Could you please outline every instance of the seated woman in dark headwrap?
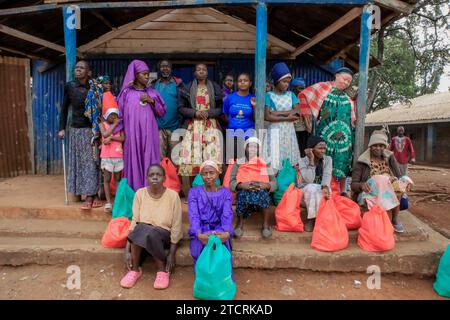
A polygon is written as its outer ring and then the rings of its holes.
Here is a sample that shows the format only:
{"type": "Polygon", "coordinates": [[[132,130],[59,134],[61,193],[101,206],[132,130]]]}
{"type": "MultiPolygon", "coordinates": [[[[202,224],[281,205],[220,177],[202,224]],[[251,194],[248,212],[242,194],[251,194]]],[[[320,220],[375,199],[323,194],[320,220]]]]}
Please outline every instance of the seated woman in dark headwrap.
{"type": "Polygon", "coordinates": [[[305,150],[306,157],[301,158],[299,166],[302,179],[300,186],[303,192],[302,200],[302,206],[306,206],[308,215],[304,228],[305,231],[309,232],[313,231],[314,223],[320,203],[324,196],[327,200],[331,194],[332,162],[332,158],[325,155],[327,146],[322,138],[313,135],[308,138],[307,147],[305,150]]]}

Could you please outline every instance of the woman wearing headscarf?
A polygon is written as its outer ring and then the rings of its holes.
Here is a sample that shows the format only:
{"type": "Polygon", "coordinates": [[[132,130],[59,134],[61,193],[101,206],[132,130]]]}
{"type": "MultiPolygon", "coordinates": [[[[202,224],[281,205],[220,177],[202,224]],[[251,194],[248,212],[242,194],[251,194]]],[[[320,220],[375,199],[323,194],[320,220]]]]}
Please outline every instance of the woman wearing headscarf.
{"type": "Polygon", "coordinates": [[[221,172],[217,163],[211,160],[207,160],[200,165],[200,172],[205,185],[193,187],[189,192],[188,199],[188,213],[190,224],[189,230],[190,242],[190,251],[195,264],[203,249],[212,234],[220,238],[222,242],[227,248],[231,252],[230,240],[233,235],[233,230],[232,223],[233,219],[232,200],[231,192],[226,187],[216,186],[215,181],[221,172]]]}
{"type": "Polygon", "coordinates": [[[294,125],[300,118],[300,113],[298,107],[298,100],[294,93],[288,90],[292,77],[288,67],[285,63],[278,63],[273,66],[271,73],[274,85],[274,90],[266,93],[265,104],[265,120],[270,122],[267,135],[267,141],[264,146],[264,158],[269,162],[274,170],[280,170],[283,159],[289,159],[292,166],[299,164],[300,154],[294,125]]]}
{"type": "Polygon", "coordinates": [[[355,135],[355,124],[356,120],[355,103],[345,91],[350,87],[353,77],[353,73],[349,68],[343,67],[336,71],[334,81],[322,82],[317,83],[305,89],[299,94],[300,108],[301,113],[306,125],[307,131],[322,137],[325,141],[327,146],[327,155],[333,159],[333,177],[339,181],[341,194],[346,196],[346,179],[351,173],[353,157],[353,150],[355,135]]]}
{"type": "Polygon", "coordinates": [[[218,118],[222,115],[222,98],[223,94],[219,85],[212,81],[207,79],[208,75],[207,65],[203,64],[197,64],[195,68],[195,79],[179,90],[178,111],[184,118],[183,128],[187,130],[182,142],[179,157],[179,173],[182,178],[183,192],[186,196],[192,182],[192,178],[198,173],[200,165],[206,160],[212,160],[219,164],[223,164],[222,139],[221,127],[218,122],[218,118]]]}
{"type": "Polygon", "coordinates": [[[244,220],[250,217],[252,212],[262,212],[263,216],[263,223],[261,233],[263,238],[269,238],[272,234],[269,225],[270,212],[269,208],[270,204],[270,193],[273,193],[277,188],[277,183],[273,174],[271,174],[271,170],[263,159],[259,157],[260,143],[256,137],[251,137],[246,141],[245,148],[245,158],[238,159],[233,165],[230,177],[230,188],[232,192],[237,192],[236,207],[237,222],[235,232],[235,237],[242,237],[244,233],[244,220]]]}
{"type": "Polygon", "coordinates": [[[369,140],[368,148],[359,158],[353,170],[351,188],[353,192],[353,200],[362,205],[367,204],[369,209],[376,204],[392,214],[392,223],[396,232],[401,233],[405,232],[405,228],[399,221],[398,216],[400,208],[399,198],[403,192],[406,192],[409,186],[412,181],[407,177],[402,175],[397,162],[393,153],[387,149],[388,145],[388,138],[384,130],[376,130],[372,134],[369,140]]]}
{"type": "Polygon", "coordinates": [[[137,60],[133,60],[128,67],[118,99],[117,98],[125,134],[124,153],[124,175],[130,187],[135,191],[147,185],[146,173],[150,165],[160,163],[160,152],[158,126],[156,121],[156,117],[161,117],[166,113],[166,108],[162,98],[156,90],[147,86],[149,79],[149,68],[143,61],[137,60]]]}
{"type": "Polygon", "coordinates": [[[318,209],[323,198],[328,199],[331,193],[332,163],[332,158],[325,155],[327,146],[324,140],[317,136],[313,135],[308,138],[306,151],[305,152],[306,156],[301,158],[299,166],[302,180],[300,184],[303,194],[301,202],[302,206],[307,207],[307,220],[303,229],[307,232],[313,232],[314,224],[318,209]]]}

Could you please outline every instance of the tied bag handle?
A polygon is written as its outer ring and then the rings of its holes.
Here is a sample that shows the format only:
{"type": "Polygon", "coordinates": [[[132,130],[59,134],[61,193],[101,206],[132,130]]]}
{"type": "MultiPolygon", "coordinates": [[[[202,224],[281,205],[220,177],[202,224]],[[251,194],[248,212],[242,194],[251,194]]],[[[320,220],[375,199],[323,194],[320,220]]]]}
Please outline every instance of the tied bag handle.
{"type": "Polygon", "coordinates": [[[222,243],[220,239],[216,236],[212,234],[210,236],[207,244],[206,247],[210,248],[215,251],[222,243]]]}

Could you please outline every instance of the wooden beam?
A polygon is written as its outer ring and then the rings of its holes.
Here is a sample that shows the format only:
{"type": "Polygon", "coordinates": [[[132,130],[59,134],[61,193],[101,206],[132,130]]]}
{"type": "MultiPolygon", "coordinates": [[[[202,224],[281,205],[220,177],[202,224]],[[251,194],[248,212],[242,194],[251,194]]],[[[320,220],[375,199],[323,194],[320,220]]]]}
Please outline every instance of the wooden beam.
{"type": "MultiPolygon", "coordinates": [[[[336,59],[344,56],[347,52],[358,44],[358,41],[355,42],[350,44],[345,47],[337,53],[332,56],[331,58],[326,61],[326,64],[330,63],[336,59]]],[[[381,26],[385,25],[385,24],[398,15],[397,13],[392,13],[381,20],[381,26]]],[[[372,30],[372,33],[375,33],[376,31],[377,30],[372,30]]]]}
{"type": "Polygon", "coordinates": [[[111,31],[88,43],[79,47],[79,52],[85,52],[121,35],[133,29],[143,25],[148,22],[155,20],[162,16],[171,12],[173,10],[163,9],[152,13],[135,21],[129,23],[121,26],[115,30],[111,31]]]}
{"type": "Polygon", "coordinates": [[[89,13],[90,13],[98,19],[105,25],[112,30],[114,30],[116,29],[103,15],[98,12],[94,11],[89,11],[89,13]]]}
{"type": "MultiPolygon", "coordinates": [[[[131,1],[109,2],[94,2],[90,3],[82,2],[76,3],[80,9],[89,9],[132,8],[155,8],[194,7],[218,5],[248,5],[257,4],[259,0],[168,0],[164,1],[131,1]]],[[[310,4],[314,5],[325,4],[350,5],[363,5],[369,2],[369,0],[264,0],[265,3],[272,4],[310,4]]],[[[9,15],[13,15],[36,12],[41,12],[61,8],[64,4],[51,3],[47,4],[24,7],[19,7],[8,9],[0,9],[0,16],[9,15]]]]}
{"type": "MultiPolygon", "coordinates": [[[[251,33],[252,34],[256,35],[256,27],[233,17],[227,15],[219,11],[212,8],[199,9],[199,10],[219,20],[227,23],[240,29],[251,33]]],[[[295,47],[284,41],[272,35],[267,34],[267,41],[271,43],[287,50],[291,53],[295,48],[295,47]]]]}
{"type": "Polygon", "coordinates": [[[56,51],[65,53],[65,49],[64,47],[51,42],[31,35],[12,28],[2,24],[0,24],[0,32],[4,33],[17,38],[43,46],[51,49],[56,51]]]}
{"type": "Polygon", "coordinates": [[[344,15],[344,16],[340,18],[332,24],[320,32],[312,38],[307,42],[296,49],[292,53],[293,57],[297,57],[300,54],[304,52],[315,45],[331,35],[352,21],[356,18],[359,17],[363,9],[359,7],[355,7],[344,15]]]}
{"type": "Polygon", "coordinates": [[[44,58],[44,57],[33,54],[20,51],[6,47],[2,46],[0,46],[0,50],[2,51],[6,51],[12,53],[24,56],[31,59],[42,60],[48,60],[48,58],[44,58]]]}
{"type": "Polygon", "coordinates": [[[407,14],[411,14],[415,7],[415,5],[412,5],[399,0],[376,0],[373,2],[377,5],[381,6],[399,13],[407,14]]]}

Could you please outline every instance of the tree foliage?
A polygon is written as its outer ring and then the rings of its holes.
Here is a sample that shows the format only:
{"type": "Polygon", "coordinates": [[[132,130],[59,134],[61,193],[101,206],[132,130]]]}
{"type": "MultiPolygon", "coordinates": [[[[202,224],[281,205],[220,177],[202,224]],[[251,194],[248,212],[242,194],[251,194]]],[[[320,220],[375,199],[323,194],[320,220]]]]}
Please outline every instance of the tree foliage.
{"type": "Polygon", "coordinates": [[[450,47],[449,30],[450,22],[448,6],[448,0],[419,0],[412,14],[395,18],[383,26],[376,35],[371,50],[382,64],[374,68],[369,72],[369,91],[368,102],[369,110],[376,110],[398,101],[408,100],[418,96],[435,92],[439,85],[441,77],[444,72],[444,67],[450,63],[450,47]]]}

